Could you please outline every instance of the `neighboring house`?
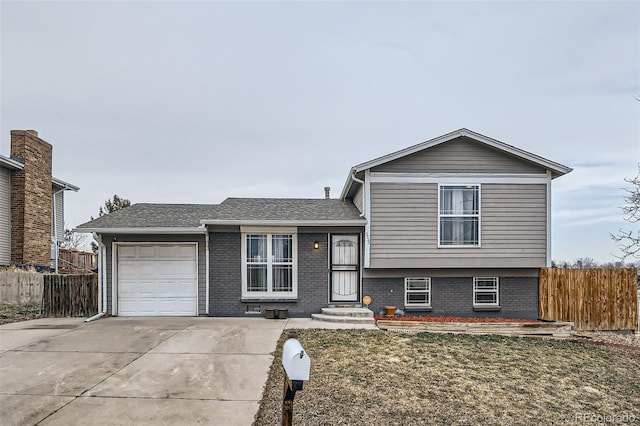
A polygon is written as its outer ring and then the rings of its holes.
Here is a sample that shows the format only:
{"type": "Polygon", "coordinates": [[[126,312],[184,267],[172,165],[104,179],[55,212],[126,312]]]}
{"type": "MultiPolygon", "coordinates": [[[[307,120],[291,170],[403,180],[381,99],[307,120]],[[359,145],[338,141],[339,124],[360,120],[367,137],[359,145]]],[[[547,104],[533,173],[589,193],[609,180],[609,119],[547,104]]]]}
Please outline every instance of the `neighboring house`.
{"type": "Polygon", "coordinates": [[[58,248],[64,237],[64,191],[78,191],[79,187],[52,177],[52,146],[38,136],[35,130],[11,130],[11,154],[9,158],[0,155],[0,265],[30,265],[45,269],[56,267],[58,248]]]}
{"type": "Polygon", "coordinates": [[[572,169],[466,129],[462,129],[353,167],[350,171],[340,198],[308,199],[228,199],[218,205],[137,204],[79,226],[77,232],[94,232],[100,241],[101,309],[114,315],[196,315],[233,316],[262,313],[265,308],[288,309],[290,316],[305,316],[331,305],[358,305],[365,294],[372,297],[371,308],[377,311],[389,304],[412,312],[454,315],[538,318],[538,268],[550,266],[551,181],[572,169]]]}

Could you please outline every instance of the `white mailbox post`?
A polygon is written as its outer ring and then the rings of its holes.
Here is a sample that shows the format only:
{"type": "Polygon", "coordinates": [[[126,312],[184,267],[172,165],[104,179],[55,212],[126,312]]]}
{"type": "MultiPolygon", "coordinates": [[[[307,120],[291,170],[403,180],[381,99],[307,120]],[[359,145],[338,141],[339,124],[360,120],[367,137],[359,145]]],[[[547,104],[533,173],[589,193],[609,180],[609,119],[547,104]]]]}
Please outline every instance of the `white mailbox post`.
{"type": "Polygon", "coordinates": [[[310,370],[310,358],[296,338],[297,336],[295,332],[290,332],[288,340],[284,343],[282,351],[282,363],[284,371],[284,386],[283,407],[282,426],[292,426],[293,402],[296,391],[302,390],[304,381],[309,380],[310,370]]]}

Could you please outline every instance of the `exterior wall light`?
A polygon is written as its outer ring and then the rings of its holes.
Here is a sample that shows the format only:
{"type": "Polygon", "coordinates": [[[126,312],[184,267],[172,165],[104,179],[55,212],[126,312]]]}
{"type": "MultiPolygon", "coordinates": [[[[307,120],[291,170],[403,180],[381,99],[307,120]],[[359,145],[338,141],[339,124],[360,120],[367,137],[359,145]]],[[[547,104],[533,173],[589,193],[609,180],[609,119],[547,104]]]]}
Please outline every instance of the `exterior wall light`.
{"type": "Polygon", "coordinates": [[[319,243],[318,241],[314,241],[313,246],[314,249],[318,249],[319,247],[319,243]]]}

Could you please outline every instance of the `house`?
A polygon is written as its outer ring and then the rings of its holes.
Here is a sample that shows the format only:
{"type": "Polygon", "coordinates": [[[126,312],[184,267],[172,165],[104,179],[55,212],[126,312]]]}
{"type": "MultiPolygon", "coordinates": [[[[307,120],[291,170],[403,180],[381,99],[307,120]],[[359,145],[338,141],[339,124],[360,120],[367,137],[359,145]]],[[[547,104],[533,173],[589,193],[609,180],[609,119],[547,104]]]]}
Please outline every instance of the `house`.
{"type": "Polygon", "coordinates": [[[11,130],[11,157],[0,156],[0,265],[29,265],[47,270],[56,267],[58,248],[64,237],[64,191],[78,191],[79,187],[52,177],[52,146],[38,136],[35,130],[11,130]]]}
{"type": "Polygon", "coordinates": [[[466,129],[462,129],[355,166],[349,172],[340,199],[330,199],[327,187],[323,199],[290,199],[230,198],[216,205],[137,204],[79,226],[77,232],[93,232],[100,242],[101,309],[114,315],[193,315],[234,316],[262,313],[266,308],[287,309],[291,316],[307,316],[331,305],[358,306],[365,295],[372,297],[371,308],[377,311],[386,305],[394,305],[411,312],[471,316],[538,318],[538,270],[550,265],[551,181],[571,171],[568,167],[466,129]]]}

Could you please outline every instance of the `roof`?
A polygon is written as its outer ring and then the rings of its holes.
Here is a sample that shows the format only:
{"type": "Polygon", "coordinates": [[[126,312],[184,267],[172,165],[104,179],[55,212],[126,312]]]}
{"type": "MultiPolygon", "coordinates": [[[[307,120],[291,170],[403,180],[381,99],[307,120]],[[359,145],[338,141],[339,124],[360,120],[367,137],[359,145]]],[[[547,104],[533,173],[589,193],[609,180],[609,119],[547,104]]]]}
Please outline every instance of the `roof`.
{"type": "Polygon", "coordinates": [[[135,204],[78,226],[75,230],[79,232],[116,233],[167,233],[206,232],[204,225],[274,225],[283,226],[363,225],[367,221],[360,217],[360,213],[352,203],[335,199],[285,199],[263,198],[230,198],[219,204],[135,204]]]}
{"type": "Polygon", "coordinates": [[[209,217],[203,218],[202,224],[283,224],[287,223],[305,225],[344,224],[363,225],[366,221],[360,217],[360,213],[354,205],[350,202],[337,199],[296,199],[274,198],[228,198],[215,209],[211,213],[209,217]]]}
{"type": "Polygon", "coordinates": [[[561,164],[505,143],[464,128],[446,134],[412,146],[357,165],[352,167],[342,192],[341,199],[346,197],[353,183],[351,176],[360,172],[401,158],[449,141],[461,137],[466,137],[535,164],[552,172],[553,178],[563,175],[572,171],[571,168],[561,164]]]}

